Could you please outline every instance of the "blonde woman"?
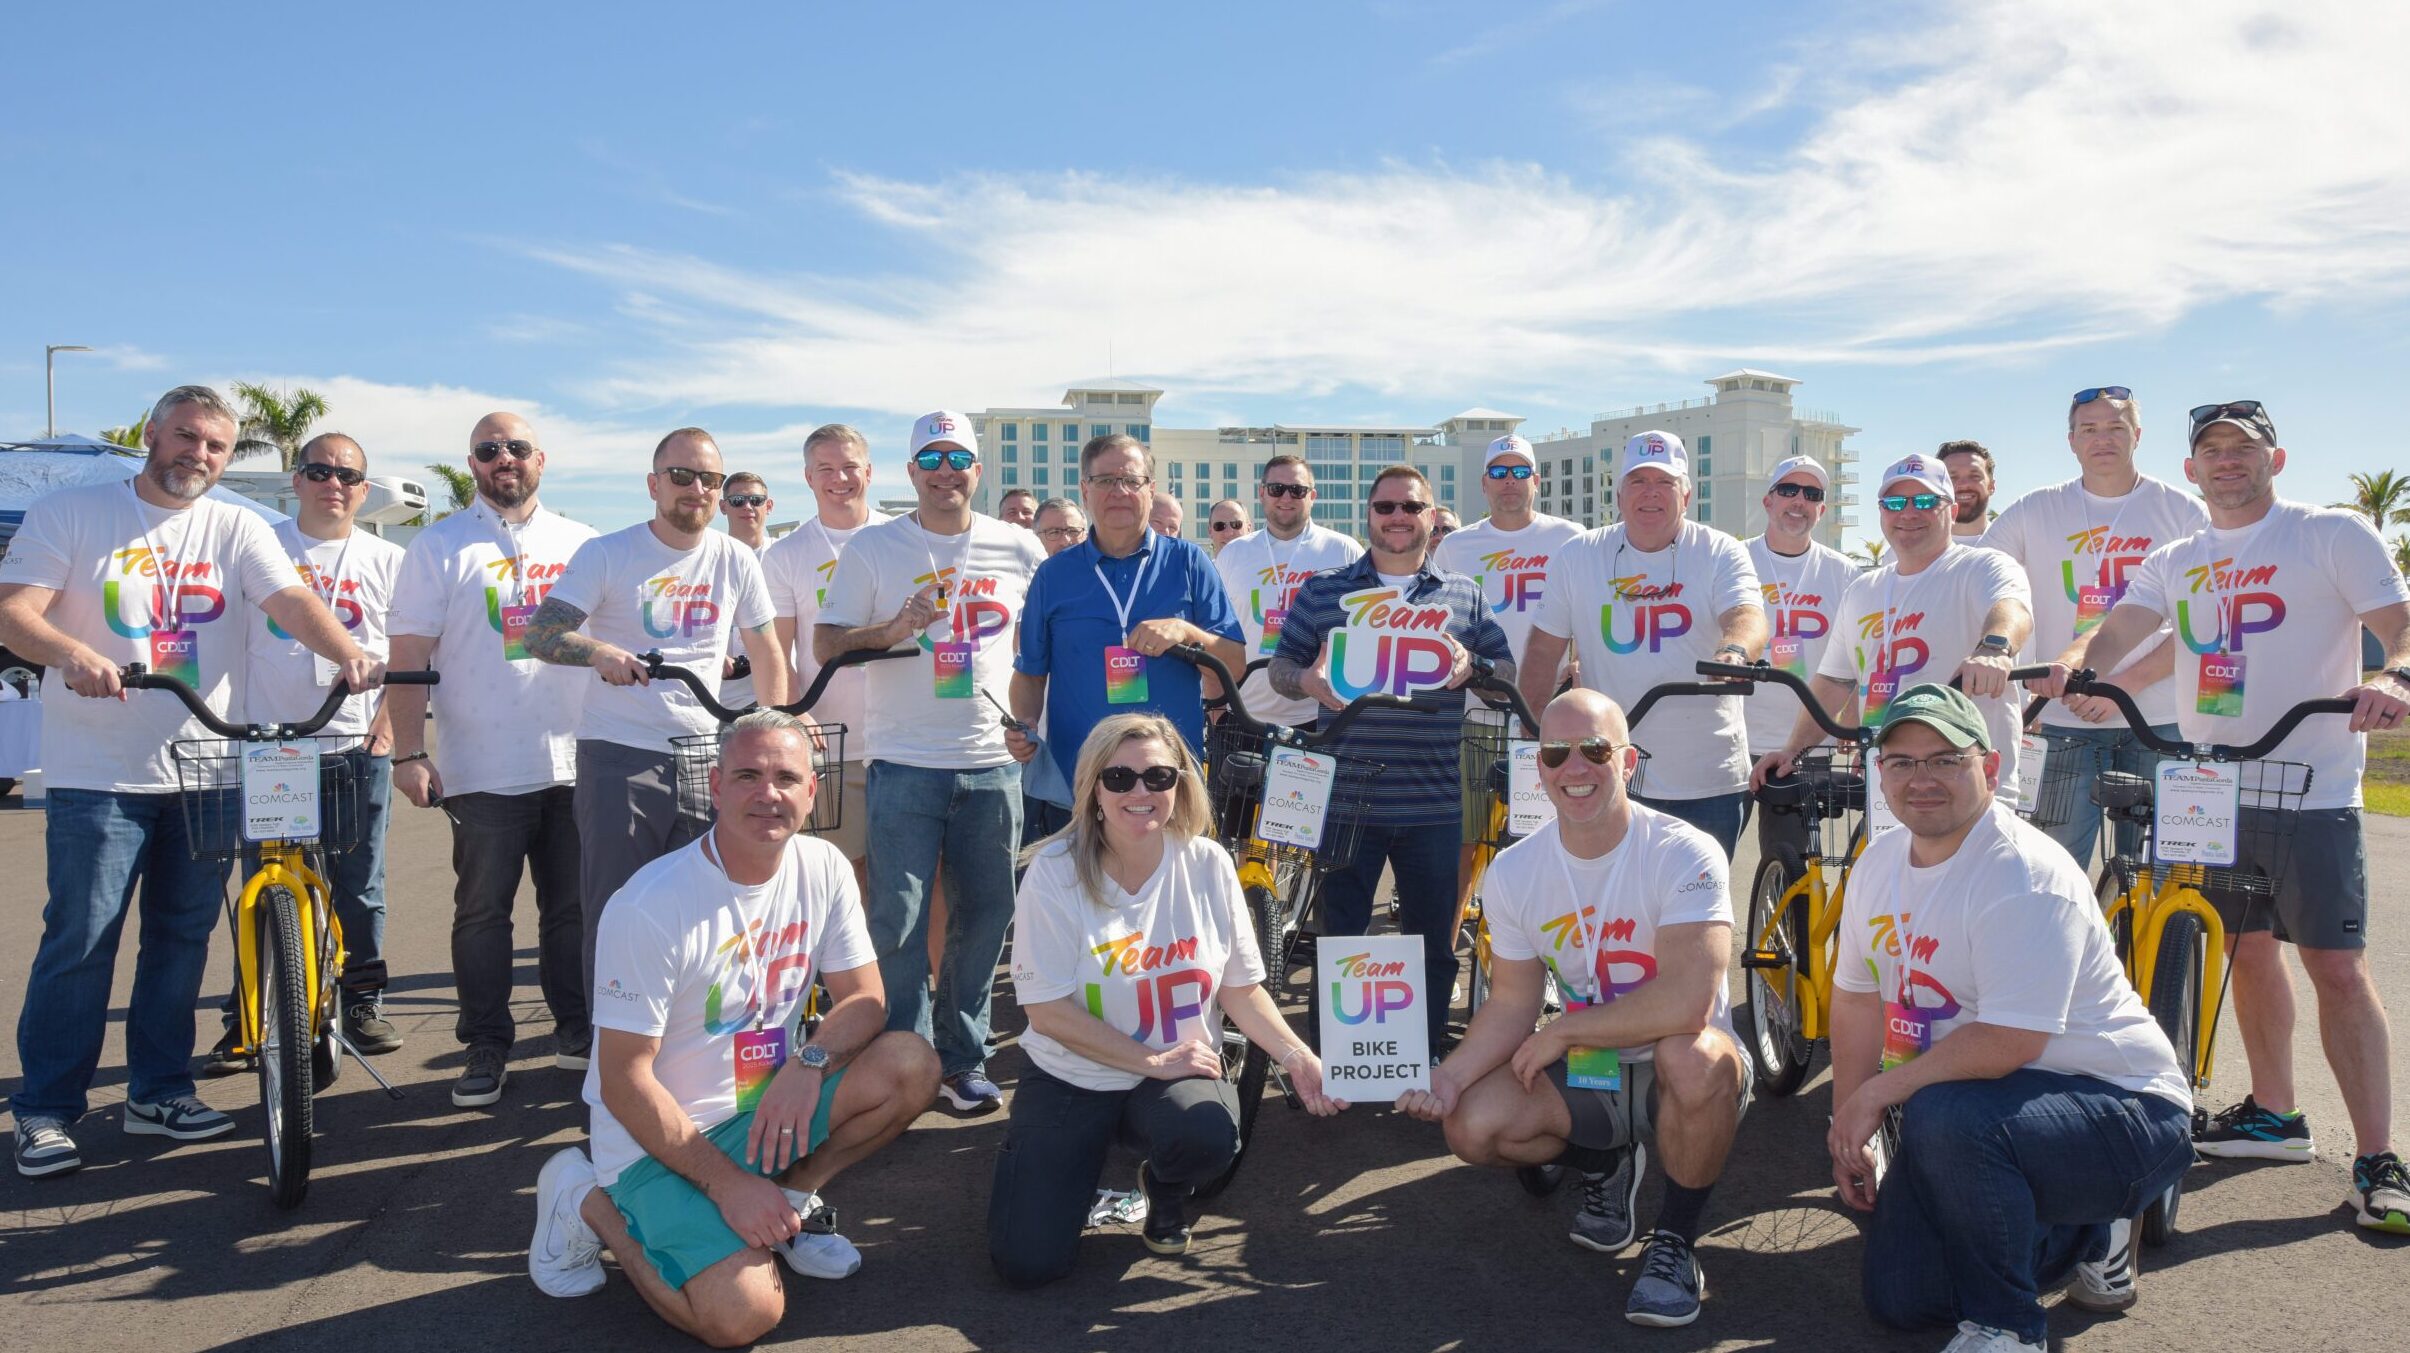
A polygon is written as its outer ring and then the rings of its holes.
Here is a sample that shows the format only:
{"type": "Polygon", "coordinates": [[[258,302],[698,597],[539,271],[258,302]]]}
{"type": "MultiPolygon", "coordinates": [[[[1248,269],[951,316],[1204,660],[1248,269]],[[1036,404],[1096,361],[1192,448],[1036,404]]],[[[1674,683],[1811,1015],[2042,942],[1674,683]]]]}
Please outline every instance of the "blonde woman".
{"type": "Polygon", "coordinates": [[[1119,1139],[1142,1155],[1149,1210],[1144,1242],[1157,1254],[1180,1254],[1189,1244],[1186,1204],[1194,1187],[1226,1170],[1239,1145],[1237,1095],[1221,1075],[1222,1016],[1280,1063],[1309,1112],[1327,1116],[1347,1107],[1324,1093],[1322,1064],[1288,1026],[1263,986],[1264,969],[1231,858],[1209,835],[1209,807],[1196,763],[1174,725],[1156,713],[1107,717],[1092,730],[1077,759],[1071,824],[1033,846],[1015,907],[1013,977],[1029,1027],[1021,1042],[1033,1065],[1019,1083],[995,1177],[989,1222],[991,1261],[1007,1283],[1028,1288],[1068,1275],[1108,1150],[1119,1139]]]}

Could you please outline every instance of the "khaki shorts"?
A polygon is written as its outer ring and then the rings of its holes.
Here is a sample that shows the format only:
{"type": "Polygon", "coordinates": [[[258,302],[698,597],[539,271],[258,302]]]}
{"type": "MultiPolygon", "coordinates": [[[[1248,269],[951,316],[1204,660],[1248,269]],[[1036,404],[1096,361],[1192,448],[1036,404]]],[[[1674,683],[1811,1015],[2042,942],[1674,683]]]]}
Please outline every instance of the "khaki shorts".
{"type": "Polygon", "coordinates": [[[866,857],[869,838],[867,776],[867,760],[846,760],[838,769],[841,785],[840,820],[837,827],[822,834],[823,838],[839,849],[849,861],[861,861],[866,857]]]}

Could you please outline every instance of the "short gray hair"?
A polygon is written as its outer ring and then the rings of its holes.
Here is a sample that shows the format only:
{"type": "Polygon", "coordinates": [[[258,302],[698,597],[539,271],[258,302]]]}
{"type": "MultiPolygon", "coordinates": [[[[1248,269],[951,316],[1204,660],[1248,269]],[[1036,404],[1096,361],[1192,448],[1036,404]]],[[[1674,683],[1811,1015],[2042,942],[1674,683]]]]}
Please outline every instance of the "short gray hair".
{"type": "Polygon", "coordinates": [[[1050,497],[1039,503],[1035,509],[1036,513],[1041,515],[1048,511],[1066,511],[1078,513],[1084,518],[1084,511],[1078,501],[1065,497],[1050,497]]]}
{"type": "Polygon", "coordinates": [[[186,405],[197,405],[210,415],[226,419],[240,429],[243,419],[215,389],[201,385],[183,385],[172,389],[158,399],[146,419],[146,425],[162,425],[174,410],[186,405]]]}
{"type": "Polygon", "coordinates": [[[819,749],[813,745],[813,725],[803,719],[775,708],[757,708],[742,715],[722,729],[719,744],[722,755],[735,739],[744,734],[787,732],[799,736],[812,751],[813,764],[817,770],[821,758],[819,749]]]}

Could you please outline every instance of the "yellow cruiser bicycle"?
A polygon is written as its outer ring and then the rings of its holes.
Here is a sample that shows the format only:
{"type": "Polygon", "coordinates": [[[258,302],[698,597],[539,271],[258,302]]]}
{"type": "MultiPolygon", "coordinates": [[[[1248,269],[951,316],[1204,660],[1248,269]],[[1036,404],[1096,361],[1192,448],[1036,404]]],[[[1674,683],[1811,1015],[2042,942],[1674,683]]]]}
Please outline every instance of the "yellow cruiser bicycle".
{"type": "MultiPolygon", "coordinates": [[[[342,933],[321,868],[325,854],[356,845],[362,822],[361,788],[344,758],[323,756],[317,733],[355,690],[339,679],[314,717],[293,724],[237,724],[219,717],[188,684],[138,663],[120,670],[124,687],[171,692],[215,738],[175,742],[171,747],[192,854],[202,860],[257,859],[228,912],[235,939],[237,1053],[255,1059],[260,1083],[272,1198],[279,1208],[296,1208],[307,1194],[312,1158],[315,1094],[336,1080],[342,1053],[352,1052],[339,1027],[338,982],[345,958],[342,933]]],[[[388,684],[436,685],[438,672],[388,672],[388,684]]],[[[361,1064],[393,1098],[400,1094],[363,1059],[361,1064]]]]}

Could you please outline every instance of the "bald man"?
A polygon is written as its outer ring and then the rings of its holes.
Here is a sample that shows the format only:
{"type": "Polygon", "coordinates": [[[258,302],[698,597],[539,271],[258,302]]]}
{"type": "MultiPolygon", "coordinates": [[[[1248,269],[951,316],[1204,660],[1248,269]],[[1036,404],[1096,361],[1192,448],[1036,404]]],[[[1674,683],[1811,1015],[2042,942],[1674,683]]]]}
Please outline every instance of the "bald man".
{"type": "Polygon", "coordinates": [[[1180,538],[1184,528],[1184,510],[1178,499],[1166,493],[1157,493],[1149,513],[1148,526],[1158,534],[1172,538],[1180,538]]]}

